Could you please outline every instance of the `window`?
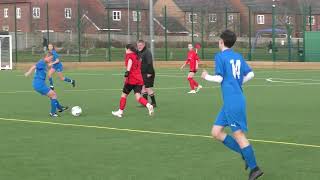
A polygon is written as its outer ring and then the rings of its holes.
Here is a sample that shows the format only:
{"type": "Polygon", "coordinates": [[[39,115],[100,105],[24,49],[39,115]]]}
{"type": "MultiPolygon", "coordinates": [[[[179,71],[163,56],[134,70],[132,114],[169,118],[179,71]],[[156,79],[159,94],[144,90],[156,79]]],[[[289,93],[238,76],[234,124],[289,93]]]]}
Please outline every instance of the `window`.
{"type": "Polygon", "coordinates": [[[192,23],[196,23],[197,21],[197,14],[193,13],[194,14],[190,13],[188,15],[188,22],[190,23],[194,22],[192,23]]]}
{"type": "MultiPolygon", "coordinates": [[[[311,16],[311,25],[315,25],[315,17],[313,16],[311,16]]],[[[307,25],[310,25],[310,16],[307,16],[307,25]]]]}
{"type": "Polygon", "coordinates": [[[133,14],[133,21],[141,21],[141,11],[134,11],[132,12],[133,14]]]}
{"type": "Polygon", "coordinates": [[[2,31],[8,32],[9,30],[9,26],[7,25],[3,26],[2,27],[2,31]]]}
{"type": "Polygon", "coordinates": [[[71,19],[72,15],[72,9],[70,8],[65,8],[65,18],[67,19],[71,19]]]}
{"type": "Polygon", "coordinates": [[[40,8],[38,7],[34,7],[33,10],[33,18],[38,19],[36,18],[40,18],[40,8]]]}
{"type": "Polygon", "coordinates": [[[292,24],[292,16],[286,16],[286,24],[292,24]]]}
{"type": "Polygon", "coordinates": [[[8,18],[8,8],[4,8],[4,18],[8,18]]]}
{"type": "Polygon", "coordinates": [[[229,23],[233,23],[234,21],[234,15],[229,15],[228,17],[228,21],[229,23]]]}
{"type": "Polygon", "coordinates": [[[257,24],[265,24],[265,16],[263,15],[257,15],[257,24]]]}
{"type": "Polygon", "coordinates": [[[216,22],[217,20],[217,14],[209,14],[209,22],[216,22]]]}
{"type": "Polygon", "coordinates": [[[113,11],[112,15],[113,13],[113,21],[120,21],[121,19],[121,11],[113,11]]]}
{"type": "Polygon", "coordinates": [[[21,19],[21,8],[16,8],[16,15],[17,19],[21,19]]]}

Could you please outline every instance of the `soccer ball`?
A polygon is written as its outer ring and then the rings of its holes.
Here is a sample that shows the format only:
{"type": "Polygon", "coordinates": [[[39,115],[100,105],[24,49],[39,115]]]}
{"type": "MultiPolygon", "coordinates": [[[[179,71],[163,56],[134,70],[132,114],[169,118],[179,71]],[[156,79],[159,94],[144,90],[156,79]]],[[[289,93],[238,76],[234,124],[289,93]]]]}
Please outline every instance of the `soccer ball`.
{"type": "Polygon", "coordinates": [[[81,115],[82,111],[81,107],[77,106],[75,106],[71,109],[71,113],[72,115],[77,117],[81,115]]]}

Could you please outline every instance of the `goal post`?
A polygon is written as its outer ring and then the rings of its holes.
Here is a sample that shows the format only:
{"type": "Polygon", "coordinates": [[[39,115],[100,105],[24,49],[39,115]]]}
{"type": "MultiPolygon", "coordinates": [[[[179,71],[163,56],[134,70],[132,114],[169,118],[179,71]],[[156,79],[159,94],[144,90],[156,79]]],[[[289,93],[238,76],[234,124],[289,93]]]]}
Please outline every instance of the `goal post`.
{"type": "Polygon", "coordinates": [[[0,70],[12,70],[13,66],[12,61],[12,36],[10,35],[0,35],[0,70]]]}

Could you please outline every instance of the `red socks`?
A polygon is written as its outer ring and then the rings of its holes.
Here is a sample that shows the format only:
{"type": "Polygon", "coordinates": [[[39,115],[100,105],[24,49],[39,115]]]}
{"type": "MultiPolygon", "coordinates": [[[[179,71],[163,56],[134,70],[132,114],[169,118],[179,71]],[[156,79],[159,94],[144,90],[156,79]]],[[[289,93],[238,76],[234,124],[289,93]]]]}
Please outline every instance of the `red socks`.
{"type": "Polygon", "coordinates": [[[191,90],[194,90],[196,86],[197,88],[199,85],[194,79],[189,77],[188,79],[190,86],[191,90]]]}
{"type": "Polygon", "coordinates": [[[193,79],[192,78],[194,86],[194,87],[198,87],[200,85],[193,79]]]}
{"type": "Polygon", "coordinates": [[[144,105],[145,107],[148,103],[148,102],[145,98],[141,97],[140,98],[139,100],[138,100],[140,104],[144,105]]]}
{"type": "Polygon", "coordinates": [[[123,110],[124,110],[126,105],[126,98],[125,97],[121,97],[120,102],[120,108],[118,109],[123,110]]]}

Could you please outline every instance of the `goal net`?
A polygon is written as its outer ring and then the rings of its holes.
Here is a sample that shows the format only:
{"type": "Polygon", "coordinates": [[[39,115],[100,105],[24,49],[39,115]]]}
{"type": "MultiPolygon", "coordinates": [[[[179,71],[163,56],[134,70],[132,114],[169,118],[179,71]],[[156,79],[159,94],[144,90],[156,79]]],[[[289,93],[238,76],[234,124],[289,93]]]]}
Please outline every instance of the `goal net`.
{"type": "Polygon", "coordinates": [[[12,39],[11,35],[0,35],[0,70],[12,70],[12,39]]]}

